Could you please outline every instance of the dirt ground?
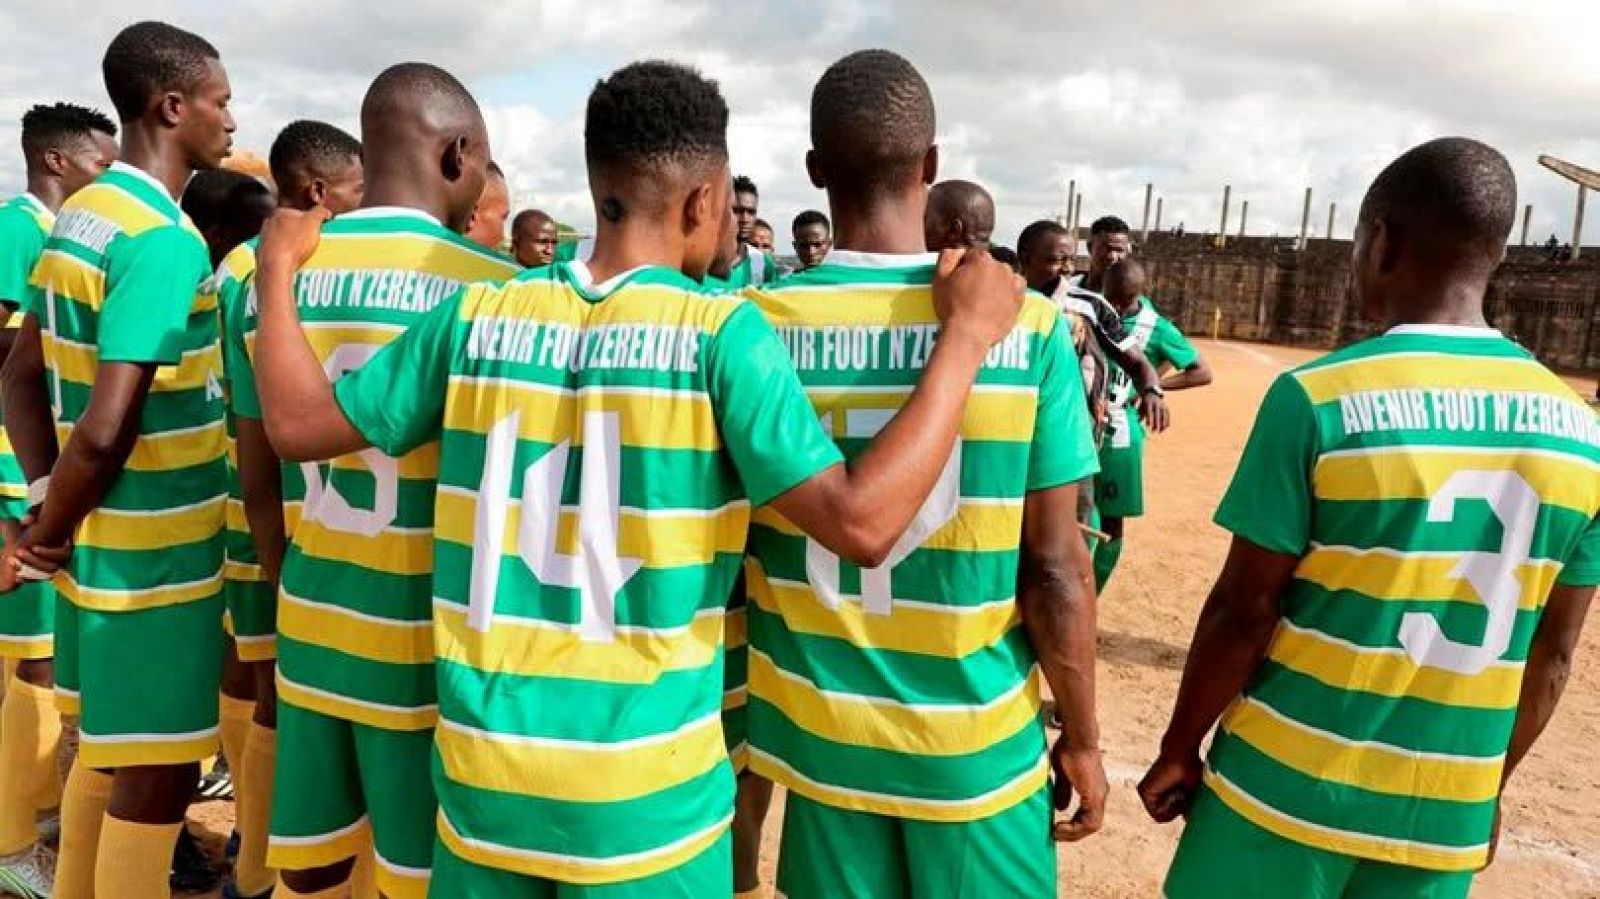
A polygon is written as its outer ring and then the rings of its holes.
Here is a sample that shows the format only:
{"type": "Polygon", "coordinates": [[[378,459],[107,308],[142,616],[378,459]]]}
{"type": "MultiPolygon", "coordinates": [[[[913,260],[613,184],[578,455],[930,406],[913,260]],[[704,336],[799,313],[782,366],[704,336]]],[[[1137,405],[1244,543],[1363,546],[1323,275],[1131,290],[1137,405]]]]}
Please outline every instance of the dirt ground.
{"type": "MultiPolygon", "coordinates": [[[[1060,850],[1061,896],[1101,899],[1156,896],[1178,834],[1177,826],[1159,827],[1145,817],[1132,788],[1152,758],[1174,696],[1195,616],[1225,554],[1227,537],[1209,518],[1231,475],[1262,394],[1278,371],[1315,357],[1316,353],[1273,347],[1199,341],[1216,373],[1216,382],[1207,389],[1172,396],[1176,425],[1167,436],[1150,441],[1146,473],[1148,517],[1128,523],[1128,550],[1100,608],[1100,715],[1107,766],[1113,787],[1106,828],[1098,837],[1060,850]]],[[[1499,861],[1476,880],[1474,899],[1600,898],[1600,614],[1590,618],[1572,678],[1555,719],[1509,788],[1499,861]]],[[[208,803],[194,808],[191,820],[217,850],[231,823],[232,803],[208,803]]],[[[762,862],[770,884],[775,866],[781,799],[768,824],[762,862]]],[[[1590,396],[1594,382],[1573,382],[1590,396]]]]}

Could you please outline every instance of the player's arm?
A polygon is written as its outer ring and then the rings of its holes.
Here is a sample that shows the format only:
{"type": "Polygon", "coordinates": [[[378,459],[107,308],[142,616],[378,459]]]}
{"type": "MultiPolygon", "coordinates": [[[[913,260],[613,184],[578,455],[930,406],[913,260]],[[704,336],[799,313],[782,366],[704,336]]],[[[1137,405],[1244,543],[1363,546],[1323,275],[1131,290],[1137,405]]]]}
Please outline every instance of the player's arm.
{"type": "Polygon", "coordinates": [[[1532,641],[1525,667],[1516,720],[1509,745],[1502,780],[1502,789],[1544,730],[1555,710],[1570,676],[1573,656],[1588,611],[1596,592],[1596,586],[1556,586],[1551,592],[1532,641]]]}
{"type": "Polygon", "coordinates": [[[842,558],[870,568],[881,564],[931,492],[951,452],[978,369],[989,349],[1010,332],[1020,311],[1023,291],[1020,279],[986,253],[945,252],[940,255],[934,298],[943,322],[935,348],[909,400],[863,453],[847,464],[833,464],[770,500],[773,507],[798,527],[842,558]]]}
{"type": "Polygon", "coordinates": [[[273,450],[261,420],[236,415],[238,472],[246,517],[265,580],[275,586],[279,583],[281,565],[286,549],[281,461],[273,450]]]}
{"type": "Polygon", "coordinates": [[[1157,323],[1151,343],[1159,348],[1159,355],[1170,361],[1176,372],[1166,376],[1160,385],[1164,391],[1174,391],[1202,387],[1212,383],[1212,373],[1206,361],[1177,328],[1168,320],[1161,318],[1157,323]]]}
{"type": "Polygon", "coordinates": [[[1161,433],[1170,426],[1170,412],[1161,391],[1160,375],[1145,353],[1127,333],[1120,316],[1103,298],[1096,295],[1088,302],[1094,307],[1094,314],[1086,316],[1091,334],[1105,356],[1130,376],[1137,391],[1136,406],[1145,425],[1153,432],[1161,433]]]}
{"type": "Polygon", "coordinates": [[[48,394],[47,376],[38,321],[34,315],[26,314],[17,339],[0,372],[0,389],[3,393],[5,424],[16,457],[30,485],[48,476],[55,464],[59,450],[48,394]]]}
{"type": "Polygon", "coordinates": [[[1169,392],[1207,386],[1212,383],[1213,376],[1208,364],[1202,357],[1198,357],[1190,365],[1166,376],[1161,382],[1161,390],[1169,392]]]}
{"type": "Polygon", "coordinates": [[[279,458],[296,462],[330,459],[371,445],[340,410],[331,383],[301,328],[293,291],[293,277],[319,244],[321,225],[330,217],[326,209],[319,207],[307,212],[280,208],[266,223],[260,237],[255,278],[258,308],[255,365],[255,378],[266,435],[279,458]]]}

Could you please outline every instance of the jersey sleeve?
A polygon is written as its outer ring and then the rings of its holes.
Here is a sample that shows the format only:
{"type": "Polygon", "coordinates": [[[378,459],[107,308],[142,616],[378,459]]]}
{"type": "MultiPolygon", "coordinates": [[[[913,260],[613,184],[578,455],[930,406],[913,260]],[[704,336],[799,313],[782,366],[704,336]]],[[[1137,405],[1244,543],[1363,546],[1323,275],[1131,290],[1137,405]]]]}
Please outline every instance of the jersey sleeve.
{"type": "Polygon", "coordinates": [[[247,327],[253,327],[253,321],[246,316],[245,298],[251,282],[238,280],[219,270],[219,309],[221,317],[224,372],[229,382],[228,409],[236,416],[260,420],[262,415],[254,378],[252,361],[249,355],[245,335],[247,327]]]}
{"type": "Polygon", "coordinates": [[[1028,491],[1044,490],[1080,480],[1098,472],[1099,465],[1077,357],[1068,338],[1069,328],[1064,318],[1057,316],[1054,327],[1041,343],[1041,370],[1034,430],[1029,459],[1027,486],[1028,491]]]}
{"type": "Polygon", "coordinates": [[[1313,490],[1310,477],[1319,451],[1319,434],[1314,409],[1302,386],[1291,374],[1280,375],[1266,395],[1232,482],[1215,515],[1216,524],[1268,551],[1296,556],[1303,555],[1311,539],[1313,490]]]}
{"type": "Polygon", "coordinates": [[[843,459],[842,454],[824,431],[780,341],[754,304],[742,300],[709,341],[707,356],[707,380],[716,419],[724,443],[738,471],[752,505],[762,505],[843,459]]]}
{"type": "Polygon", "coordinates": [[[458,348],[460,309],[467,290],[491,290],[487,284],[463,289],[409,326],[405,333],[382,349],[360,368],[338,379],[334,386],[335,398],[346,417],[371,445],[396,458],[439,436],[452,361],[458,348]]]}
{"type": "Polygon", "coordinates": [[[37,225],[16,215],[0,216],[0,304],[13,311],[26,308],[26,303],[32,290],[29,286],[29,277],[45,245],[45,235],[40,232],[37,225]]]}
{"type": "Polygon", "coordinates": [[[97,338],[100,361],[171,365],[181,361],[188,320],[193,310],[197,290],[210,265],[200,239],[175,224],[114,241],[108,249],[107,290],[101,310],[97,338]]]}
{"type": "Polygon", "coordinates": [[[1150,362],[1159,367],[1163,362],[1169,363],[1175,368],[1181,370],[1189,367],[1199,360],[1199,353],[1176,326],[1163,317],[1159,319],[1153,331],[1149,346],[1153,351],[1150,362]]]}
{"type": "Polygon", "coordinates": [[[1574,551],[1567,560],[1557,580],[1560,585],[1577,587],[1600,586],[1600,516],[1590,522],[1574,551]]]}

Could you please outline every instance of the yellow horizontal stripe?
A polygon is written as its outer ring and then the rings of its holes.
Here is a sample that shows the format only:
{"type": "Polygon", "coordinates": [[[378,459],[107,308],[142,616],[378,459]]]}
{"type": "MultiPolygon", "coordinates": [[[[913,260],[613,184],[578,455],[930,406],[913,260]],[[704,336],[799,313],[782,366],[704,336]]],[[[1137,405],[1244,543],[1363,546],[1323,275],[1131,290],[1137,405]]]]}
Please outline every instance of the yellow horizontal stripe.
{"type": "MultiPolygon", "coordinates": [[[[198,466],[223,460],[226,454],[226,436],[224,422],[220,419],[190,431],[168,432],[158,435],[140,435],[124,467],[136,471],[167,471],[198,466]]],[[[64,447],[70,438],[72,425],[59,423],[56,427],[58,442],[64,447]]]]}
{"type": "Polygon", "coordinates": [[[386,620],[352,614],[341,614],[341,610],[313,603],[280,590],[278,618],[279,635],[307,644],[336,650],[359,658],[401,665],[432,664],[433,650],[431,627],[428,621],[412,622],[386,620]]]}
{"type": "Polygon", "coordinates": [[[420,874],[407,874],[388,867],[379,857],[374,872],[374,880],[380,896],[390,899],[428,899],[431,871],[420,874]]]}
{"type": "Polygon", "coordinates": [[[810,589],[771,581],[762,575],[747,581],[752,600],[766,613],[782,616],[788,628],[796,632],[838,638],[856,647],[893,650],[957,659],[1000,642],[1021,620],[1015,603],[993,603],[968,612],[955,611],[957,607],[917,606],[896,602],[890,615],[868,613],[860,602],[847,596],[837,609],[826,608],[810,589]]]}
{"type": "Polygon", "coordinates": [[[587,391],[576,395],[527,384],[500,382],[490,383],[453,379],[448,389],[443,428],[483,435],[513,411],[520,411],[519,439],[554,444],[569,439],[575,448],[583,443],[582,412],[600,411],[620,413],[621,440],[625,446],[658,449],[720,450],[722,443],[708,394],[688,391],[631,392],[626,388],[587,391]]]}
{"type": "MultiPolygon", "coordinates": [[[[1464,555],[1397,555],[1381,552],[1362,552],[1340,547],[1315,547],[1303,558],[1294,576],[1330,591],[1349,590],[1380,600],[1401,601],[1454,601],[1481,604],[1482,600],[1468,581],[1452,574],[1464,555]]],[[[1518,609],[1529,611],[1538,609],[1548,595],[1560,570],[1556,564],[1527,563],[1517,567],[1515,575],[1522,587],[1518,609]]]]}
{"type": "Polygon", "coordinates": [[[735,609],[730,609],[724,617],[724,644],[727,651],[735,650],[748,645],[748,622],[747,610],[742,607],[735,609]]]}
{"type": "Polygon", "coordinates": [[[465,838],[454,827],[441,809],[438,822],[438,836],[453,855],[471,863],[527,876],[574,884],[593,885],[641,880],[676,868],[693,859],[718,841],[727,829],[732,816],[684,841],[655,851],[614,859],[570,856],[525,851],[465,838]]]}
{"type": "MultiPolygon", "coordinates": [[[[220,384],[223,374],[220,345],[213,343],[197,351],[185,353],[178,364],[158,366],[152,384],[152,392],[172,392],[206,389],[209,378],[220,384]]],[[[96,347],[60,339],[41,331],[41,344],[55,374],[65,381],[87,386],[95,383],[98,366],[98,351],[96,347]]]]}
{"type": "Polygon", "coordinates": [[[963,756],[985,750],[1035,721],[1041,701],[1037,681],[1030,677],[1016,692],[986,707],[956,706],[945,708],[931,704],[909,707],[870,698],[823,692],[814,685],[782,674],[765,654],[751,648],[748,663],[750,693],[775,707],[798,726],[818,737],[843,744],[917,755],[963,756]]]}
{"type": "Polygon", "coordinates": [[[637,744],[621,749],[550,742],[532,743],[493,738],[460,730],[444,721],[436,731],[436,743],[446,775],[454,782],[486,790],[571,802],[614,802],[640,798],[685,783],[712,770],[727,757],[718,716],[711,715],[687,729],[652,743],[637,744]]]}
{"type": "Polygon", "coordinates": [[[520,270],[514,263],[472,250],[442,238],[418,233],[391,233],[356,235],[327,233],[301,270],[340,269],[375,271],[390,270],[417,271],[465,282],[505,279],[520,270]]]}
{"type": "Polygon", "coordinates": [[[209,540],[222,532],[226,498],[220,497],[193,507],[156,513],[124,514],[101,507],[84,519],[77,532],[76,543],[80,546],[120,550],[160,550],[209,540]]]}
{"type": "Polygon", "coordinates": [[[1299,372],[1295,376],[1311,401],[1316,404],[1326,403],[1352,392],[1408,388],[1421,389],[1482,389],[1492,391],[1547,391],[1558,385],[1558,380],[1534,361],[1481,356],[1419,355],[1400,354],[1361,360],[1299,372]]]}
{"type": "MultiPolygon", "coordinates": [[[[58,299],[73,300],[92,309],[98,309],[105,293],[105,273],[95,266],[63,251],[47,251],[41,255],[30,278],[30,285],[54,291],[58,299]]],[[[46,363],[53,363],[47,346],[45,353],[46,363]]],[[[41,316],[41,332],[48,319],[41,316]]]]}
{"type": "Polygon", "coordinates": [[[566,324],[574,327],[622,324],[646,324],[696,327],[713,336],[741,303],[733,296],[706,296],[680,288],[661,285],[630,284],[608,297],[604,305],[588,302],[569,286],[555,281],[510,282],[501,292],[487,286],[478,286],[469,291],[461,307],[461,319],[466,322],[480,315],[495,315],[566,324]]]}
{"type": "Polygon", "coordinates": [[[1255,825],[1289,840],[1308,846],[1339,854],[1404,866],[1444,871],[1477,871],[1487,862],[1487,846],[1473,847],[1466,851],[1453,851],[1451,847],[1386,840],[1352,832],[1318,827],[1280,813],[1244,792],[1207,767],[1203,780],[1231,809],[1255,825]]]}
{"type": "MultiPolygon", "coordinates": [[[[0,498],[13,499],[27,499],[27,486],[24,484],[0,483],[0,498]]],[[[0,450],[0,455],[4,455],[4,450],[0,450]]]]}
{"type": "Polygon", "coordinates": [[[243,583],[258,583],[266,581],[259,563],[248,563],[230,559],[225,561],[223,577],[227,581],[243,583]]]}
{"type": "Polygon", "coordinates": [[[250,533],[250,528],[243,501],[239,499],[230,497],[227,501],[224,521],[226,529],[238,533],[250,533]]]}
{"type": "MultiPolygon", "coordinates": [[[[964,408],[960,436],[966,440],[1000,441],[1032,443],[1037,407],[1037,397],[1032,391],[1012,390],[985,390],[974,389],[964,408]]],[[[834,437],[847,436],[848,420],[852,413],[864,411],[880,411],[897,412],[909,397],[909,393],[892,391],[864,393],[842,393],[825,389],[808,389],[807,393],[819,415],[831,415],[834,437]]]]}
{"type": "Polygon", "coordinates": [[[965,802],[939,802],[838,788],[806,778],[777,758],[752,747],[749,754],[749,770],[811,800],[831,806],[892,818],[952,823],[960,823],[985,819],[1015,806],[1043,788],[1049,782],[1049,763],[1043,756],[1029,772],[991,793],[965,802]]]}
{"type": "MultiPolygon", "coordinates": [[[[646,514],[625,507],[620,513],[617,544],[621,558],[639,559],[646,568],[665,568],[708,564],[719,554],[742,553],[747,542],[749,506],[736,503],[710,515],[691,514],[646,514]]],[[[476,545],[476,497],[451,491],[441,491],[437,498],[435,528],[436,538],[469,547],[476,545]]],[[[574,555],[578,547],[578,511],[574,506],[562,509],[556,537],[557,552],[574,555]]],[[[516,502],[509,507],[500,544],[502,554],[515,557],[522,506],[516,502]]]]}
{"type": "MultiPolygon", "coordinates": [[[[1019,501],[1013,504],[963,502],[953,519],[932,534],[919,546],[923,549],[973,551],[1015,551],[1019,547],[1022,522],[1023,503],[1019,501]]],[[[803,537],[805,533],[769,505],[755,510],[753,521],[793,537],[803,537]]]]}
{"type": "Polygon", "coordinates": [[[280,699],[296,706],[328,716],[383,729],[403,731],[427,730],[434,727],[438,720],[437,707],[406,708],[382,707],[367,703],[357,702],[321,691],[312,690],[285,679],[280,667],[277,674],[277,691],[280,699]]]}
{"type": "Polygon", "coordinates": [[[29,638],[0,635],[0,658],[23,660],[48,659],[54,656],[54,643],[52,634],[29,638]]]}
{"type": "Polygon", "coordinates": [[[1518,706],[1523,672],[1520,666],[1492,665],[1479,674],[1470,676],[1418,665],[1403,652],[1361,652],[1311,633],[1280,627],[1269,648],[1269,658],[1286,667],[1314,678],[1332,687],[1392,697],[1410,697],[1455,707],[1494,709],[1509,709],[1518,706]]]}
{"type": "Polygon", "coordinates": [[[207,736],[194,738],[131,742],[92,742],[88,739],[80,739],[78,750],[78,762],[92,768],[105,769],[138,766],[175,765],[206,760],[215,756],[221,746],[218,734],[214,732],[207,736]]]}
{"type": "Polygon", "coordinates": [[[425,529],[407,530],[388,529],[369,537],[329,527],[318,521],[303,520],[295,530],[294,544],[305,555],[392,574],[418,576],[431,574],[433,570],[433,534],[425,529]]]}
{"type": "Polygon", "coordinates": [[[1285,719],[1255,700],[1244,698],[1237,700],[1222,719],[1220,728],[1237,736],[1271,758],[1311,778],[1389,795],[1468,803],[1489,801],[1499,794],[1503,758],[1481,759],[1431,757],[1394,747],[1343,742],[1334,736],[1285,719]]]}
{"type": "Polygon", "coordinates": [[[1427,499],[1438,493],[1448,479],[1463,470],[1516,471],[1531,485],[1543,503],[1564,506],[1592,517],[1600,508],[1600,476],[1591,462],[1555,454],[1530,454],[1453,451],[1431,451],[1416,447],[1408,447],[1392,452],[1376,452],[1359,455],[1328,455],[1318,461],[1313,472],[1314,495],[1321,500],[1360,500],[1427,499]]]}
{"type": "Polygon", "coordinates": [[[703,669],[713,663],[722,634],[722,615],[699,615],[685,628],[675,631],[655,631],[618,628],[614,642],[583,641],[575,627],[498,616],[486,634],[468,628],[464,608],[436,601],[434,612],[437,657],[486,672],[535,677],[556,677],[619,684],[652,684],[665,672],[703,669]]]}
{"type": "Polygon", "coordinates": [[[81,716],[81,696],[75,692],[65,692],[58,687],[55,692],[55,704],[59,714],[70,716],[81,716]]]}
{"type": "Polygon", "coordinates": [[[733,748],[729,753],[729,761],[736,777],[740,775],[750,768],[751,750],[746,741],[733,748]]]}
{"type": "Polygon", "coordinates": [[[236,639],[235,646],[238,659],[245,663],[257,663],[277,660],[277,644],[276,637],[265,637],[242,640],[236,639]]]}
{"type": "Polygon", "coordinates": [[[225,256],[222,266],[234,282],[241,282],[256,270],[257,264],[254,249],[247,243],[241,243],[225,256]]]}
{"type": "Polygon", "coordinates": [[[90,210],[116,225],[129,236],[136,236],[145,231],[172,224],[171,217],[153,208],[116,184],[103,181],[91,184],[70,200],[67,208],[62,210],[62,216],[74,208],[90,210]]]}
{"type": "MultiPolygon", "coordinates": [[[[745,292],[760,308],[774,326],[826,327],[831,326],[888,326],[933,325],[940,322],[933,305],[933,291],[930,286],[864,283],[838,287],[764,290],[752,287],[745,292]]],[[[1044,335],[1050,334],[1061,314],[1043,297],[1029,296],[1019,314],[1017,327],[1044,335]]]]}
{"type": "Polygon", "coordinates": [[[77,584],[70,573],[64,571],[57,574],[54,583],[59,595],[81,609],[111,612],[137,611],[174,605],[208,599],[220,594],[223,582],[220,570],[215,576],[194,583],[132,591],[97,589],[77,584]]]}
{"type": "Polygon", "coordinates": [[[359,853],[371,851],[370,825],[364,819],[355,826],[332,833],[322,839],[303,837],[294,838],[293,842],[269,836],[266,862],[268,866],[283,870],[309,870],[325,867],[355,856],[359,853]]]}

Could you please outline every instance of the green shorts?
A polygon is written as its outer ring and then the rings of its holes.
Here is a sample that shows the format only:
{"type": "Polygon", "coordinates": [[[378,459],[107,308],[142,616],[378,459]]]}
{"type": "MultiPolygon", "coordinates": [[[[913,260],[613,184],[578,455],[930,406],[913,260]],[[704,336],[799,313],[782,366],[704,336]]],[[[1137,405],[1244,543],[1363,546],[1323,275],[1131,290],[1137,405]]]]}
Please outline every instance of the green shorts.
{"type": "Polygon", "coordinates": [[[1095,485],[1096,506],[1101,516],[1115,518],[1135,518],[1144,515],[1142,481],[1143,439],[1136,437],[1128,447],[1115,447],[1108,444],[1099,452],[1100,469],[1095,485]]]}
{"type": "Polygon", "coordinates": [[[791,791],[787,796],[778,873],[778,889],[790,899],[1032,899],[1057,896],[1056,850],[1052,840],[1050,792],[1047,786],[1012,808],[976,822],[944,823],[892,818],[818,804],[791,791]]]}
{"type": "Polygon", "coordinates": [[[1473,872],[1444,872],[1371,861],[1306,846],[1264,830],[1233,811],[1207,787],[1196,798],[1165,884],[1167,899],[1275,899],[1289,895],[1301,899],[1466,899],[1471,884],[1473,872]]]}
{"type": "Polygon", "coordinates": [[[395,731],[365,725],[311,711],[279,699],[277,753],[267,865],[282,870],[309,870],[332,865],[356,855],[370,840],[376,851],[376,884],[389,899],[425,899],[428,889],[438,807],[431,777],[433,730],[395,731]]]}
{"type": "Polygon", "coordinates": [[[212,758],[220,748],[218,724],[222,656],[221,595],[202,600],[134,611],[110,612],[79,608],[58,594],[56,600],[55,674],[58,705],[63,714],[81,716],[79,761],[91,768],[182,764],[212,758]]]}
{"type": "Polygon", "coordinates": [[[731,835],[726,831],[714,844],[684,864],[661,873],[637,880],[595,885],[570,884],[477,865],[456,856],[441,842],[435,847],[433,895],[461,899],[697,899],[729,897],[733,892],[731,835]]]}
{"type": "Polygon", "coordinates": [[[226,579],[224,583],[224,596],[226,603],[226,625],[228,633],[235,639],[239,660],[249,663],[274,660],[277,653],[276,641],[277,597],[272,585],[266,582],[226,579]]]}
{"type": "Polygon", "coordinates": [[[0,597],[0,658],[31,660],[51,658],[54,652],[55,610],[55,590],[49,581],[24,583],[11,593],[0,597]]]}

